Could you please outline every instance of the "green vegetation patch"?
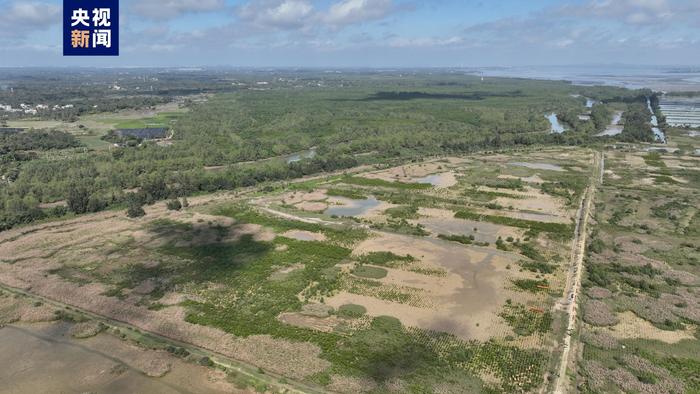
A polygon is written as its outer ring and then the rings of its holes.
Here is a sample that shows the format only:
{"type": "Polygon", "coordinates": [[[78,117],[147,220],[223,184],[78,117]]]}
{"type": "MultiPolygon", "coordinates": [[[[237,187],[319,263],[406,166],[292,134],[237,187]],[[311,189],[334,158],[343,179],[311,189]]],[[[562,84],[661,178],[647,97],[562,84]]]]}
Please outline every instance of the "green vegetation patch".
{"type": "Polygon", "coordinates": [[[392,182],[379,179],[373,179],[361,177],[345,177],[340,181],[346,184],[349,184],[361,186],[375,187],[394,188],[406,190],[422,190],[429,189],[433,186],[429,184],[416,183],[392,182]]]}
{"type": "MultiPolygon", "coordinates": [[[[476,242],[475,239],[474,235],[468,235],[470,236],[462,235],[452,235],[440,234],[439,233],[438,238],[443,240],[461,243],[466,245],[470,245],[476,242]]],[[[484,243],[485,245],[483,246],[488,246],[488,243],[484,243]]]]}
{"type": "Polygon", "coordinates": [[[551,223],[541,222],[493,215],[481,214],[463,209],[455,213],[455,218],[470,220],[483,221],[490,222],[496,224],[509,226],[528,229],[538,232],[546,232],[562,239],[570,239],[573,235],[574,228],[573,224],[551,223]]]}
{"type": "Polygon", "coordinates": [[[499,315],[511,326],[516,334],[522,336],[528,336],[536,333],[540,334],[544,334],[550,331],[553,320],[551,313],[547,311],[543,312],[528,309],[524,304],[517,304],[507,303],[502,311],[499,315]]]}
{"type": "Polygon", "coordinates": [[[668,250],[662,250],[654,248],[651,248],[643,253],[644,256],[663,261],[674,267],[685,267],[685,269],[695,273],[700,273],[700,246],[695,246],[689,243],[684,243],[677,247],[673,247],[668,250]]]}
{"type": "Polygon", "coordinates": [[[386,210],[386,214],[394,218],[405,219],[415,219],[419,217],[418,212],[418,207],[414,206],[400,206],[396,207],[390,208],[386,210]]]}
{"type": "Polygon", "coordinates": [[[416,288],[391,284],[386,285],[376,280],[360,278],[343,278],[341,288],[351,293],[359,295],[372,297],[383,300],[393,302],[419,307],[426,307],[431,306],[425,299],[423,290],[416,288]]]}
{"type": "Polygon", "coordinates": [[[367,310],[364,306],[355,304],[347,304],[341,305],[338,309],[338,314],[345,317],[356,318],[361,317],[366,314],[367,310]]]}
{"type": "Polygon", "coordinates": [[[331,188],[327,190],[326,195],[331,196],[335,196],[358,200],[363,200],[367,198],[366,195],[356,190],[352,190],[336,188],[331,188]]]}
{"type": "Polygon", "coordinates": [[[416,261],[414,257],[410,255],[401,256],[387,251],[381,251],[377,252],[370,252],[357,258],[361,263],[365,263],[375,265],[385,266],[390,268],[394,268],[398,266],[416,261]]]}
{"type": "Polygon", "coordinates": [[[461,192],[462,195],[471,199],[475,201],[488,202],[500,197],[514,199],[524,199],[524,197],[520,195],[512,194],[508,193],[491,191],[481,190],[474,188],[469,188],[461,192]]]}
{"type": "Polygon", "coordinates": [[[531,272],[535,272],[545,274],[551,274],[556,270],[557,266],[552,264],[536,261],[520,261],[519,264],[523,269],[531,272]]]}
{"type": "Polygon", "coordinates": [[[589,178],[586,174],[582,174],[569,171],[565,174],[567,175],[555,173],[547,173],[543,174],[543,177],[547,182],[542,183],[540,187],[543,192],[558,197],[564,198],[569,206],[576,205],[589,183],[589,178]]]}
{"type": "Polygon", "coordinates": [[[653,176],[654,182],[656,184],[662,184],[675,185],[682,184],[669,176],[665,175],[659,175],[657,176],[653,176]]]}
{"type": "Polygon", "coordinates": [[[421,223],[413,224],[402,218],[398,219],[393,218],[389,218],[385,223],[375,223],[370,226],[374,229],[385,230],[401,234],[411,235],[418,236],[426,236],[430,234],[424,227],[421,223]]]}
{"type": "Polygon", "coordinates": [[[479,186],[484,186],[494,188],[515,190],[520,191],[524,190],[525,183],[520,179],[514,179],[492,178],[487,178],[475,182],[472,184],[479,186]]]}
{"type": "Polygon", "coordinates": [[[662,159],[661,154],[657,152],[649,152],[649,153],[643,156],[643,158],[646,164],[653,167],[663,168],[667,168],[665,163],[662,159]]]}
{"type": "Polygon", "coordinates": [[[522,255],[529,258],[533,260],[543,260],[544,256],[540,253],[535,244],[531,242],[526,243],[520,243],[514,244],[519,248],[522,255]]]}
{"type": "Polygon", "coordinates": [[[352,270],[352,274],[360,277],[372,279],[381,279],[387,276],[388,273],[387,270],[382,268],[364,265],[360,265],[352,270]]]}
{"type": "Polygon", "coordinates": [[[241,204],[226,204],[217,207],[212,210],[212,214],[230,217],[242,223],[253,223],[272,228],[278,233],[282,233],[291,230],[303,230],[311,232],[319,232],[324,234],[332,241],[345,245],[351,245],[368,237],[369,235],[367,231],[362,229],[341,225],[335,227],[325,226],[318,224],[285,219],[275,217],[261,213],[241,204]]]}
{"type": "Polygon", "coordinates": [[[534,293],[541,292],[545,292],[549,290],[549,284],[547,280],[543,279],[544,280],[522,279],[516,279],[518,280],[513,280],[513,284],[520,289],[525,291],[534,293]]]}

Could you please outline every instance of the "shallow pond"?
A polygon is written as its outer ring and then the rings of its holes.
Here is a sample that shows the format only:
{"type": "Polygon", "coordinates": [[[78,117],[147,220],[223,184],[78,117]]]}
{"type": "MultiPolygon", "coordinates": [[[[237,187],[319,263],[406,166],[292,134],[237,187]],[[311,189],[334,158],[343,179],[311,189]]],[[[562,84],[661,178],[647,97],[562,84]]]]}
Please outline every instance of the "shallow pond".
{"type": "Polygon", "coordinates": [[[359,216],[365,214],[370,210],[379,206],[382,203],[374,197],[370,197],[364,200],[360,200],[343,198],[338,198],[338,200],[342,201],[344,205],[330,206],[324,213],[328,215],[334,215],[339,217],[348,216],[359,216]]]}
{"type": "Polygon", "coordinates": [[[434,186],[439,186],[441,182],[441,175],[439,174],[434,174],[424,177],[413,180],[417,183],[428,184],[430,184],[434,186]]]}
{"type": "Polygon", "coordinates": [[[499,237],[505,238],[509,236],[519,237],[520,235],[516,233],[512,233],[510,228],[504,226],[488,223],[455,218],[422,218],[414,221],[424,226],[430,233],[436,234],[474,236],[476,242],[484,242],[495,243],[499,237]]]}
{"type": "Polygon", "coordinates": [[[457,184],[457,180],[453,172],[442,173],[429,175],[421,178],[417,178],[412,180],[414,182],[424,184],[430,184],[435,187],[441,188],[442,187],[449,187],[453,186],[457,184]]]}
{"type": "Polygon", "coordinates": [[[286,157],[286,161],[288,164],[291,163],[301,161],[301,160],[315,157],[317,153],[315,148],[311,148],[311,149],[301,152],[290,155],[286,157]]]}
{"type": "Polygon", "coordinates": [[[509,165],[524,167],[532,169],[546,170],[557,171],[566,171],[565,169],[557,165],[546,163],[541,163],[519,162],[510,162],[509,165]]]}
{"type": "Polygon", "coordinates": [[[622,120],[622,116],[623,112],[621,111],[616,111],[610,124],[606,130],[596,135],[597,136],[613,136],[618,135],[622,133],[624,127],[619,125],[620,121],[622,120]]]}
{"type": "Polygon", "coordinates": [[[565,130],[564,126],[559,122],[556,112],[551,114],[547,115],[544,116],[547,118],[551,125],[551,132],[554,133],[563,133],[565,130]]]}

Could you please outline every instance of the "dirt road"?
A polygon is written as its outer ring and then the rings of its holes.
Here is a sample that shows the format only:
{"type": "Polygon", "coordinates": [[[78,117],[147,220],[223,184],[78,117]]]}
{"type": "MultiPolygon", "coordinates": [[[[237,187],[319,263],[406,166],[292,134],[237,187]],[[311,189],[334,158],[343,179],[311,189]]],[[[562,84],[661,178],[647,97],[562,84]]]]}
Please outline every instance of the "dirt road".
{"type": "Polygon", "coordinates": [[[591,177],[591,182],[584,194],[577,216],[574,240],[572,241],[571,264],[567,277],[567,286],[562,299],[557,302],[556,309],[564,309],[568,315],[568,323],[562,346],[563,346],[559,368],[554,387],[554,393],[567,393],[568,385],[567,368],[569,364],[572,337],[577,325],[578,300],[580,291],[587,236],[587,226],[591,208],[598,183],[603,181],[601,176],[604,172],[603,153],[596,152],[594,160],[594,170],[591,177]]]}

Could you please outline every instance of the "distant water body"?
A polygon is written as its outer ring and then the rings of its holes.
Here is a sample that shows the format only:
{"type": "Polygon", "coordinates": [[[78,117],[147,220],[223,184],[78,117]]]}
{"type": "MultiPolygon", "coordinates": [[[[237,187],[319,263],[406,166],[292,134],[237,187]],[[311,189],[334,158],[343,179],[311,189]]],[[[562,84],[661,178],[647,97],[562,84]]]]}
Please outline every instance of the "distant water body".
{"type": "Polygon", "coordinates": [[[562,134],[565,130],[564,126],[559,122],[558,118],[556,113],[552,113],[548,115],[546,115],[546,117],[549,121],[551,126],[551,132],[553,133],[557,133],[562,134]]]}
{"type": "Polygon", "coordinates": [[[472,69],[466,71],[479,75],[523,78],[549,80],[566,80],[578,85],[603,85],[624,87],[632,89],[647,88],[662,91],[681,91],[700,90],[700,67],[687,67],[635,66],[610,65],[606,66],[545,66],[501,67],[488,67],[472,69]]]}

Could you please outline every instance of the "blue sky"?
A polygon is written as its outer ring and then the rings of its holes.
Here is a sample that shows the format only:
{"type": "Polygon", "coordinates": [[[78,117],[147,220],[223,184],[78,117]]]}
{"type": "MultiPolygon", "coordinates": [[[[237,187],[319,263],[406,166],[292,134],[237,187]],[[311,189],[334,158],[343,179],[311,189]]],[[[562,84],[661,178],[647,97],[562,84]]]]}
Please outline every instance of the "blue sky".
{"type": "Polygon", "coordinates": [[[593,64],[700,65],[700,0],[410,0],[121,0],[121,56],[117,58],[64,58],[61,54],[61,0],[0,0],[0,66],[182,66],[359,67],[412,67],[497,66],[593,64]]]}

